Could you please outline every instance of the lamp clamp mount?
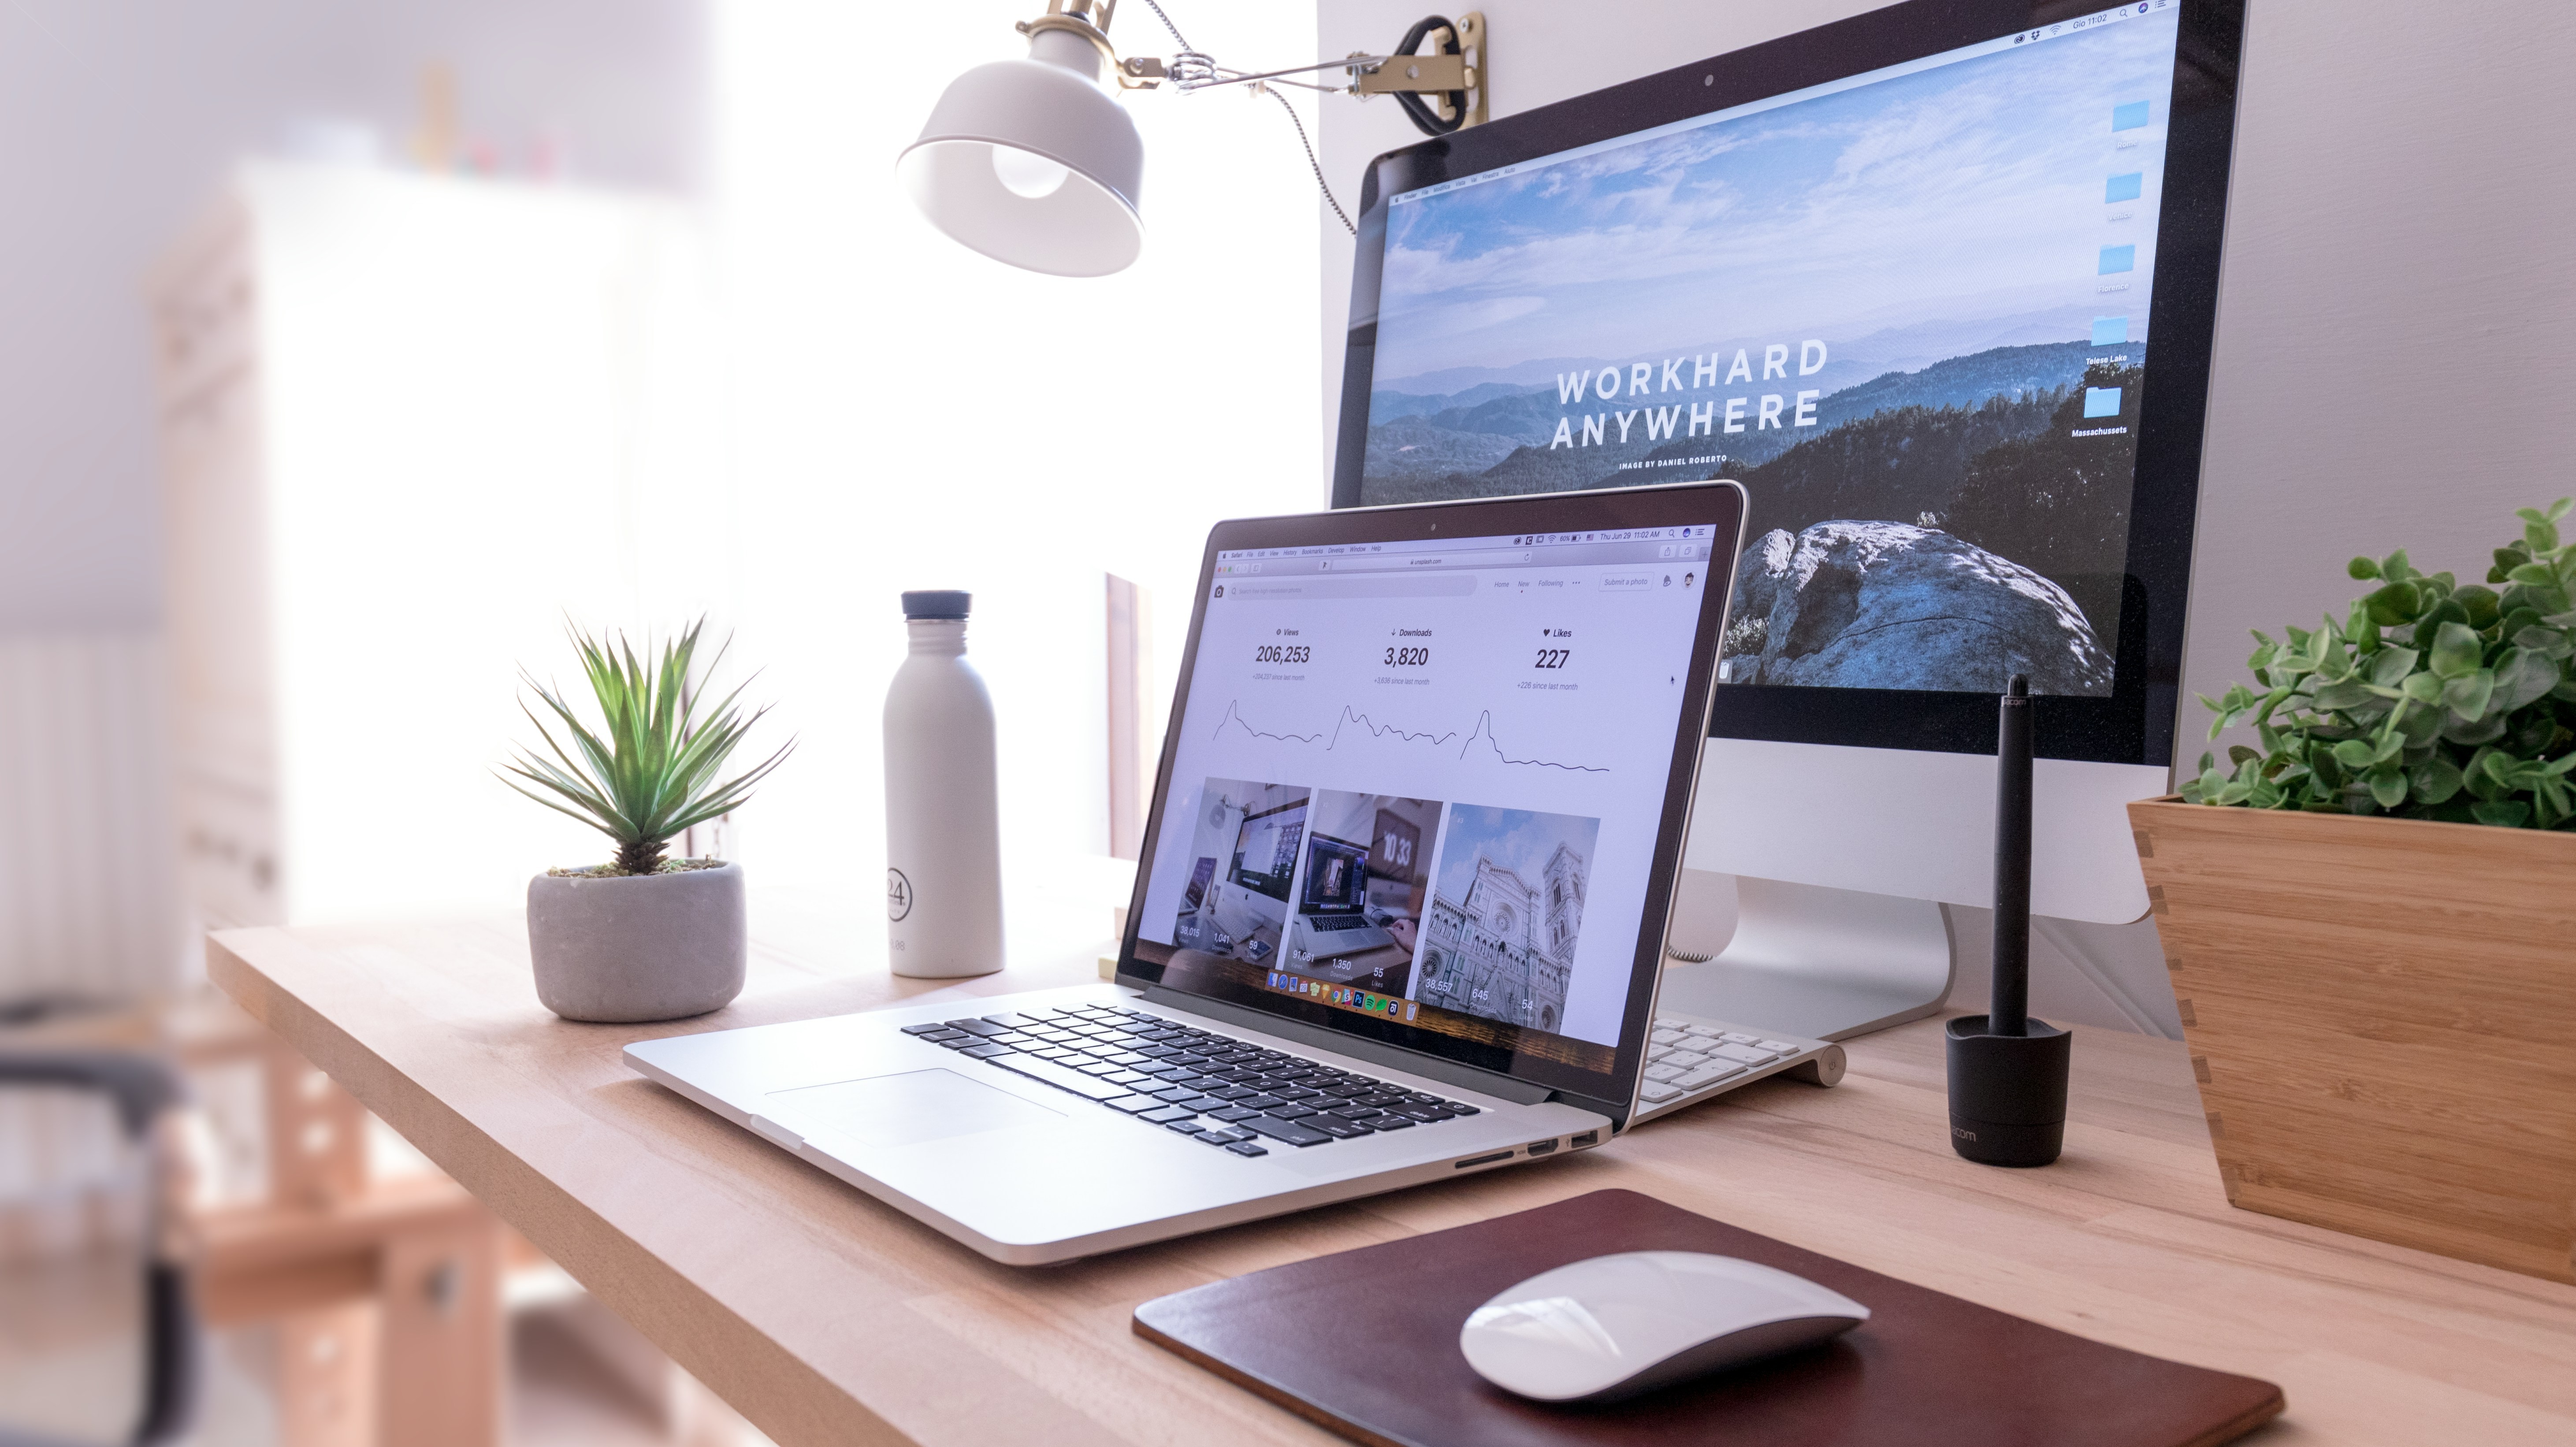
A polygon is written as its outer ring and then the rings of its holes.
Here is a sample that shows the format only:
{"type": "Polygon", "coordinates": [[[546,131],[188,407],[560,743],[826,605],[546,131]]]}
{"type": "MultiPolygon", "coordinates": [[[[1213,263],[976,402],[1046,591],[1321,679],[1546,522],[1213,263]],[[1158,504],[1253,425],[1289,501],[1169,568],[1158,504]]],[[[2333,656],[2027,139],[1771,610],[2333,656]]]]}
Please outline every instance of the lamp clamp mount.
{"type": "Polygon", "coordinates": [[[1393,94],[1425,134],[1444,134],[1488,120],[1485,16],[1479,11],[1464,12],[1454,20],[1434,15],[1417,22],[1391,54],[1353,53],[1341,59],[1274,70],[1247,72],[1221,66],[1210,56],[1181,44],[1169,57],[1118,55],[1107,37],[1119,0],[1050,0],[1047,14],[1016,26],[1025,35],[1060,29],[1081,37],[1101,51],[1120,89],[1152,90],[1166,84],[1182,92],[1232,85],[1264,86],[1273,82],[1326,92],[1337,90],[1364,98],[1393,94]],[[1300,78],[1340,70],[1348,83],[1337,86],[1300,78]]]}

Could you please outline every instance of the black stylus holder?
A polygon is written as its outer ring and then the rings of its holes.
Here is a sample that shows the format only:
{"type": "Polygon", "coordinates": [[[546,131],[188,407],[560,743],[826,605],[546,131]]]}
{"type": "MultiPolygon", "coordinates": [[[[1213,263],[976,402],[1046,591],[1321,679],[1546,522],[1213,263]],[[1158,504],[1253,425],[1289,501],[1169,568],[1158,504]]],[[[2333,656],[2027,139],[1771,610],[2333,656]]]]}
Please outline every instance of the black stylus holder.
{"type": "Polygon", "coordinates": [[[2061,1154],[2072,1035],[2027,1015],[2032,782],[2032,710],[2026,678],[2016,674],[2000,703],[1996,834],[1993,981],[1989,1015],[1957,1017],[1946,1026],[1951,1144],[1961,1157],[1985,1164],[2018,1167],[2052,1164],[2061,1154]]]}
{"type": "Polygon", "coordinates": [[[2012,1036],[1990,1033],[1988,1016],[1963,1016],[1949,1020],[1947,1045],[1951,1139],[1956,1153],[1969,1160],[1996,1166],[2028,1167],[2052,1164],[2061,1153],[2072,1035],[2036,1019],[2025,1019],[2026,1035],[2012,1036]]]}

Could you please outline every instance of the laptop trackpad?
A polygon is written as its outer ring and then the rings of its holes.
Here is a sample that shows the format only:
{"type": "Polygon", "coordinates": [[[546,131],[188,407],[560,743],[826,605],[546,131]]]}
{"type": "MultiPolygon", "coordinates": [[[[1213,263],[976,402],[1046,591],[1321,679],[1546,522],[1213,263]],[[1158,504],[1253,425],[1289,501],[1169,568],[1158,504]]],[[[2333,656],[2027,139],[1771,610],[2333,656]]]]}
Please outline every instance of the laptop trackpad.
{"type": "Polygon", "coordinates": [[[858,1144],[890,1147],[1056,1121],[1064,1114],[943,1068],[930,1069],[773,1092],[766,1097],[776,1108],[766,1113],[790,1127],[827,1129],[858,1144]]]}

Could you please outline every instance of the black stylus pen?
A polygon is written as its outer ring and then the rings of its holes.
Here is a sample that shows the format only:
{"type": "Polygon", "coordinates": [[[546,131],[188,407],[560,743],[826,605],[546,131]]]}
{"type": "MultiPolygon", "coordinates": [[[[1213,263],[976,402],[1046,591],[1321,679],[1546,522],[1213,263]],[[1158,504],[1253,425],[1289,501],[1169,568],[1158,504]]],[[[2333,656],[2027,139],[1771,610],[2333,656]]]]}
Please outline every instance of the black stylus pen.
{"type": "Polygon", "coordinates": [[[2006,1036],[2026,1036],[2029,957],[2029,907],[2032,815],[2032,711],[2026,675],[2015,674],[1999,704],[1998,774],[1995,837],[1993,944],[1989,1033],[2006,1036]]]}

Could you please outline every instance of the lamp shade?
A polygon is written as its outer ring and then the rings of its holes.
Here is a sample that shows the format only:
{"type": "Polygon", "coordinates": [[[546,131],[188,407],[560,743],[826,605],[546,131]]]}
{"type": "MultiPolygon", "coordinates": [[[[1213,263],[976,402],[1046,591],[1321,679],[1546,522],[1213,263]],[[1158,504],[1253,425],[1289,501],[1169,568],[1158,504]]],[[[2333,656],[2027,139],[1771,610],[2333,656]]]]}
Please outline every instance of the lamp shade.
{"type": "Polygon", "coordinates": [[[1120,271],[1137,259],[1144,234],[1139,208],[1143,159],[1142,139],[1123,107],[1096,80],[1099,52],[1078,36],[1050,30],[1033,36],[1030,58],[992,62],[965,72],[944,91],[921,134],[898,161],[898,174],[915,204],[938,229],[976,251],[1024,269],[1062,276],[1096,276],[1120,271]]]}

